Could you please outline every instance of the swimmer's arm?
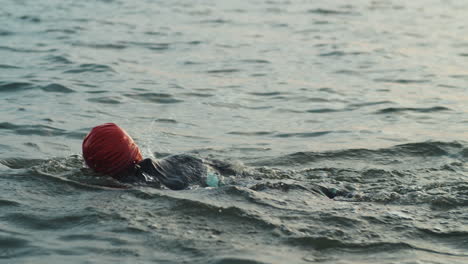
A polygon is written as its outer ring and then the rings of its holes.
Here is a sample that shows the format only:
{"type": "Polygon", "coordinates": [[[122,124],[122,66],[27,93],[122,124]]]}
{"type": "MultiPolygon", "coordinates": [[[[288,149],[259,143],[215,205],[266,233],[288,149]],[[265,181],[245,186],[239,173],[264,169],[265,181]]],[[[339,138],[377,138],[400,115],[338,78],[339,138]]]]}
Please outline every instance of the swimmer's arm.
{"type": "Polygon", "coordinates": [[[140,174],[139,178],[144,178],[148,181],[154,182],[155,180],[160,182],[167,187],[173,190],[180,190],[188,188],[189,183],[181,177],[178,177],[178,175],[172,175],[165,173],[163,168],[157,162],[148,158],[141,161],[138,165],[137,174],[140,174]]]}

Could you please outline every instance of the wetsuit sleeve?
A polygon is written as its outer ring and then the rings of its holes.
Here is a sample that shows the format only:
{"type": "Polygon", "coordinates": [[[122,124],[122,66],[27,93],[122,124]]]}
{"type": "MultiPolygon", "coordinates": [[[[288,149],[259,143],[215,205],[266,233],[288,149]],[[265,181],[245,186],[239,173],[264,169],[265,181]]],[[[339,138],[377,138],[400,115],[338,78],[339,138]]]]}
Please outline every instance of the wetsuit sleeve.
{"type": "Polygon", "coordinates": [[[187,155],[175,155],[156,161],[149,159],[145,159],[138,164],[139,168],[138,174],[156,179],[168,188],[175,190],[179,190],[186,189],[191,183],[199,183],[206,173],[206,169],[203,164],[203,160],[187,155]]]}
{"type": "Polygon", "coordinates": [[[150,159],[145,159],[138,164],[140,167],[139,173],[147,176],[155,178],[168,188],[175,190],[180,190],[184,189],[188,187],[188,182],[182,177],[177,176],[179,175],[167,173],[168,167],[166,163],[162,162],[154,161],[150,159]]]}
{"type": "Polygon", "coordinates": [[[126,173],[119,175],[116,179],[124,183],[138,184],[142,183],[146,185],[150,185],[151,187],[160,188],[161,184],[157,178],[152,176],[147,173],[146,173],[144,169],[142,169],[142,164],[144,168],[145,167],[145,163],[149,162],[145,160],[135,165],[135,167],[130,171],[126,173]]]}

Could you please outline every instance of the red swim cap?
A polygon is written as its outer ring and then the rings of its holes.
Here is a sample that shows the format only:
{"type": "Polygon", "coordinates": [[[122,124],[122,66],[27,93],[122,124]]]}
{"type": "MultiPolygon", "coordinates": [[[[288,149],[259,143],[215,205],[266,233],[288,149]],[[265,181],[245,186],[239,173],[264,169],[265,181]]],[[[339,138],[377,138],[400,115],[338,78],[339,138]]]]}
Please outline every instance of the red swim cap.
{"type": "Polygon", "coordinates": [[[82,144],[82,150],[84,159],[87,165],[96,172],[112,176],[116,175],[123,172],[142,160],[142,156],[138,147],[130,136],[120,127],[113,123],[107,123],[94,127],[91,131],[85,138],[82,144]]]}

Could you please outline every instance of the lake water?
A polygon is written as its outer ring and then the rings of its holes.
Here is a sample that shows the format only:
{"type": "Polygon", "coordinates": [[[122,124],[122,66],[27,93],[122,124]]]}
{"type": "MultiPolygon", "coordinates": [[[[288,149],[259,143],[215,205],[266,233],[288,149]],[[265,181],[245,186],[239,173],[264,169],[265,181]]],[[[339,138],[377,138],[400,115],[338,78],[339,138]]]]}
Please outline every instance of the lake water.
{"type": "Polygon", "coordinates": [[[468,263],[468,45],[468,3],[461,1],[404,1],[390,0],[358,1],[255,0],[235,1],[111,0],[2,0],[0,7],[0,211],[0,263],[346,263],[468,263]],[[147,157],[159,158],[171,154],[183,153],[228,162],[232,173],[223,187],[174,191],[143,186],[120,188],[116,182],[94,176],[82,165],[81,142],[91,128],[105,122],[115,122],[131,134],[147,157]],[[330,199],[310,190],[315,185],[352,192],[355,196],[330,199]]]}

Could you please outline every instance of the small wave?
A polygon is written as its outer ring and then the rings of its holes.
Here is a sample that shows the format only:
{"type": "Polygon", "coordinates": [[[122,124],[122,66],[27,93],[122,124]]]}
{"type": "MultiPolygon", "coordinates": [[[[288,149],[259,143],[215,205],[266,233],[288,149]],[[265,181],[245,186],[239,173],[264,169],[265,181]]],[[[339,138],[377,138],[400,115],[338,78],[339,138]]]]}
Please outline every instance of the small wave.
{"type": "Polygon", "coordinates": [[[10,36],[16,34],[13,32],[4,30],[0,30],[0,36],[10,36]]]}
{"type": "Polygon", "coordinates": [[[259,59],[244,59],[246,60],[242,60],[240,61],[246,63],[259,64],[270,64],[271,62],[267,60],[259,59]]]}
{"type": "Polygon", "coordinates": [[[305,111],[308,113],[329,113],[338,112],[345,111],[341,109],[322,108],[318,109],[312,109],[305,111]]]}
{"type": "Polygon", "coordinates": [[[155,122],[166,123],[179,123],[175,120],[173,119],[169,119],[161,118],[160,119],[156,119],[154,120],[155,122]]]}
{"type": "Polygon", "coordinates": [[[274,108],[271,106],[249,106],[240,104],[232,103],[215,102],[213,103],[203,103],[214,107],[228,108],[231,109],[242,109],[261,110],[274,108]]]}
{"type": "Polygon", "coordinates": [[[19,238],[9,237],[0,236],[0,248],[2,248],[1,252],[0,253],[0,259],[13,257],[13,255],[11,251],[14,249],[24,249],[28,247],[29,245],[29,241],[24,239],[19,238]]]}
{"type": "Polygon", "coordinates": [[[297,137],[306,138],[313,137],[317,137],[329,134],[335,132],[333,131],[319,131],[315,132],[291,133],[284,133],[276,134],[275,137],[287,138],[290,137],[297,137]]]}
{"type": "Polygon", "coordinates": [[[427,113],[445,111],[450,111],[451,109],[441,106],[433,106],[435,107],[423,108],[419,108],[403,107],[399,108],[397,107],[393,107],[382,109],[374,113],[379,114],[399,113],[401,112],[412,112],[427,113]]]}
{"type": "Polygon", "coordinates": [[[322,250],[338,248],[342,249],[347,248],[352,249],[355,251],[369,252],[371,249],[373,253],[381,251],[385,252],[399,250],[407,250],[405,249],[427,251],[437,253],[442,253],[435,251],[429,249],[419,248],[408,243],[402,242],[354,242],[356,243],[349,242],[345,242],[340,240],[327,237],[298,236],[288,238],[288,243],[298,246],[301,246],[313,248],[317,250],[322,250]]]}
{"type": "MultiPolygon", "coordinates": [[[[97,234],[90,232],[85,232],[83,233],[72,234],[64,235],[60,236],[58,239],[62,241],[69,242],[82,242],[87,244],[91,241],[111,243],[112,244],[120,247],[129,245],[129,241],[121,238],[117,236],[121,232],[102,234],[97,234]]],[[[101,251],[101,249],[82,247],[81,246],[81,250],[85,249],[86,251],[97,252],[101,251]]],[[[121,251],[117,252],[114,252],[120,256],[127,253],[127,251],[122,252],[121,251]]],[[[136,254],[132,250],[128,250],[132,256],[136,254]]],[[[109,249],[105,249],[106,253],[109,253],[109,249]]],[[[104,253],[103,251],[99,253],[104,253]]]]}
{"type": "Polygon", "coordinates": [[[14,92],[23,90],[32,89],[33,87],[34,86],[30,83],[24,82],[10,82],[4,83],[0,82],[0,92],[14,92]]]}
{"type": "Polygon", "coordinates": [[[362,74],[358,71],[343,69],[344,70],[340,70],[333,72],[337,74],[352,75],[360,75],[362,74]]]}
{"type": "Polygon", "coordinates": [[[379,79],[374,79],[374,81],[379,82],[391,83],[404,84],[416,84],[427,83],[430,81],[428,80],[419,80],[401,79],[391,79],[381,78],[379,79]]]}
{"type": "Polygon", "coordinates": [[[232,22],[233,21],[222,19],[212,19],[208,20],[203,20],[198,23],[202,24],[227,24],[232,22]]]}
{"type": "Polygon", "coordinates": [[[163,104],[167,104],[180,103],[184,101],[182,100],[177,99],[172,96],[172,95],[164,93],[135,93],[131,94],[125,94],[125,96],[138,100],[145,102],[156,103],[163,104]]]}
{"type": "Polygon", "coordinates": [[[12,223],[17,226],[28,229],[33,230],[50,230],[67,229],[75,227],[93,223],[98,220],[96,215],[94,214],[73,215],[69,214],[61,216],[47,216],[35,215],[31,213],[11,213],[2,217],[3,221],[6,221],[12,223]]]}
{"type": "Polygon", "coordinates": [[[0,129],[11,130],[15,132],[16,134],[25,135],[36,135],[51,136],[62,135],[66,132],[64,130],[45,125],[18,125],[11,123],[7,122],[4,122],[0,123],[0,129]]]}
{"type": "Polygon", "coordinates": [[[462,75],[450,75],[451,78],[460,79],[464,79],[468,80],[468,75],[464,74],[462,75]]]}
{"type": "Polygon", "coordinates": [[[206,140],[208,138],[204,137],[195,135],[187,134],[176,133],[168,132],[161,132],[162,134],[172,136],[187,138],[202,140],[206,140]]]}
{"type": "Polygon", "coordinates": [[[75,92],[74,90],[60,84],[54,83],[41,87],[42,90],[46,92],[64,93],[71,93],[75,92]]]}
{"type": "Polygon", "coordinates": [[[58,50],[54,48],[52,49],[44,49],[46,50],[31,49],[16,47],[15,48],[6,46],[0,46],[0,50],[11,51],[11,52],[28,53],[41,53],[54,52],[58,50]]]}
{"type": "Polygon", "coordinates": [[[12,169],[18,169],[29,168],[40,164],[44,162],[46,160],[40,159],[33,159],[13,158],[8,158],[6,159],[0,160],[0,164],[2,164],[12,169]]]}
{"type": "Polygon", "coordinates": [[[349,107],[352,108],[360,108],[368,106],[372,106],[386,104],[392,104],[395,102],[389,101],[377,101],[373,102],[358,103],[350,104],[349,107]]]}
{"type": "MultiPolygon", "coordinates": [[[[255,226],[260,229],[271,229],[277,227],[276,225],[256,212],[234,206],[218,205],[216,199],[200,200],[194,200],[190,198],[185,198],[182,192],[172,192],[168,193],[163,191],[155,191],[147,192],[136,189],[131,189],[130,191],[137,197],[141,199],[148,200],[156,199],[160,202],[162,198],[173,203],[171,211],[183,212],[183,215],[190,216],[198,216],[222,218],[226,221],[232,222],[243,223],[250,226],[255,226]]],[[[215,189],[215,192],[220,193],[233,192],[238,192],[239,187],[233,186],[227,186],[215,189]]]]}
{"type": "Polygon", "coordinates": [[[22,135],[28,135],[51,136],[64,136],[76,138],[78,134],[80,138],[83,138],[86,133],[84,133],[73,131],[68,131],[50,126],[46,125],[19,125],[8,122],[0,122],[0,129],[14,131],[15,134],[22,135]]]}
{"type": "Polygon", "coordinates": [[[280,108],[275,110],[282,113],[294,113],[299,114],[306,113],[302,110],[288,109],[284,108],[280,108]]]}
{"type": "MultiPolygon", "coordinates": [[[[79,190],[95,191],[106,190],[119,190],[128,188],[128,186],[117,181],[111,177],[101,175],[94,173],[90,168],[83,167],[84,161],[80,155],[74,155],[64,158],[55,158],[38,162],[32,166],[28,165],[27,168],[29,174],[38,177],[42,177],[51,182],[57,183],[59,186],[63,184],[69,185],[79,190]]],[[[61,187],[58,187],[57,191],[61,191],[61,187]]]]}
{"type": "Polygon", "coordinates": [[[129,47],[133,46],[138,47],[140,47],[155,51],[160,51],[169,49],[171,45],[170,43],[163,43],[147,42],[127,41],[123,41],[118,43],[125,45],[129,47]]]}
{"type": "Polygon", "coordinates": [[[180,94],[183,95],[193,97],[199,97],[204,98],[211,97],[215,96],[213,94],[201,93],[189,92],[191,93],[184,93],[180,94]]]}
{"type": "Polygon", "coordinates": [[[115,72],[110,66],[98,64],[82,64],[77,68],[64,71],[64,73],[70,73],[74,74],[88,72],[100,73],[101,72],[115,72]]]}
{"type": "Polygon", "coordinates": [[[248,76],[255,77],[264,77],[268,75],[265,73],[253,73],[248,76]]]}
{"type": "Polygon", "coordinates": [[[71,44],[74,46],[85,47],[97,49],[106,49],[121,50],[127,48],[127,46],[122,44],[112,43],[86,43],[78,42],[71,44]]]}
{"type": "Polygon", "coordinates": [[[202,62],[188,61],[184,61],[183,64],[186,65],[190,65],[188,66],[193,65],[199,65],[204,64],[202,62]]]}
{"type": "MultiPolygon", "coordinates": [[[[12,201],[4,199],[0,199],[0,207],[4,207],[11,206],[17,207],[21,205],[21,204],[15,201],[12,201]]],[[[1,160],[0,162],[1,164],[1,160]]]]}
{"type": "Polygon", "coordinates": [[[229,149],[234,151],[249,152],[265,152],[273,150],[271,148],[261,147],[233,147],[229,149]]]}
{"type": "Polygon", "coordinates": [[[367,54],[363,52],[348,52],[338,51],[334,51],[332,52],[331,52],[319,54],[319,56],[324,57],[328,57],[332,56],[336,57],[343,56],[347,56],[351,55],[353,56],[367,54]]]}
{"type": "Polygon", "coordinates": [[[28,147],[33,148],[35,150],[39,151],[41,150],[38,144],[31,142],[26,142],[22,144],[28,147]]]}
{"type": "Polygon", "coordinates": [[[90,130],[91,129],[79,129],[81,130],[74,131],[70,131],[65,134],[67,136],[65,137],[76,139],[82,140],[87,135],[90,130]]]}
{"type": "Polygon", "coordinates": [[[249,94],[257,96],[267,97],[272,96],[276,96],[284,94],[285,93],[279,92],[253,92],[249,93],[249,94]]]}
{"type": "Polygon", "coordinates": [[[206,73],[213,74],[223,74],[236,73],[241,71],[238,69],[218,69],[216,70],[212,70],[206,71],[206,73]]]}
{"type": "Polygon", "coordinates": [[[394,154],[398,154],[400,153],[408,155],[425,156],[438,156],[447,155],[450,153],[457,152],[464,147],[462,144],[457,142],[442,142],[434,141],[432,143],[431,141],[427,142],[411,143],[399,145],[388,149],[382,149],[381,152],[389,152],[394,154]]]}
{"type": "Polygon", "coordinates": [[[60,29],[56,28],[58,29],[48,29],[44,31],[47,33],[59,33],[72,34],[76,34],[77,32],[77,30],[73,29],[60,29]]]}
{"type": "Polygon", "coordinates": [[[464,238],[468,237],[468,231],[458,230],[441,230],[432,228],[424,227],[420,227],[416,226],[417,229],[422,232],[431,236],[439,238],[464,238]]]}
{"type": "Polygon", "coordinates": [[[238,131],[234,131],[226,133],[232,135],[250,136],[262,136],[269,135],[273,134],[273,132],[263,131],[252,132],[238,131]]]}
{"type": "Polygon", "coordinates": [[[64,56],[59,56],[55,55],[55,56],[50,55],[50,56],[45,57],[46,60],[51,62],[63,64],[72,64],[72,62],[64,56]]]}
{"type": "MultiPolygon", "coordinates": [[[[324,196],[324,194],[318,189],[311,189],[297,182],[287,182],[283,181],[286,177],[281,177],[284,179],[280,181],[271,182],[269,181],[264,181],[260,183],[255,184],[252,186],[248,188],[257,192],[264,192],[270,190],[274,190],[283,192],[300,191],[298,192],[304,194],[304,192],[308,192],[313,194],[316,196],[324,196]]],[[[282,205],[282,207],[286,208],[287,204],[283,202],[275,202],[278,204],[282,205]]]]}
{"type": "Polygon", "coordinates": [[[0,69],[21,69],[21,67],[10,65],[4,64],[0,64],[0,69]]]}
{"type": "Polygon", "coordinates": [[[158,36],[167,36],[168,34],[164,32],[156,31],[147,31],[143,33],[147,35],[158,36]]]}
{"type": "Polygon", "coordinates": [[[259,260],[251,259],[244,257],[236,257],[232,256],[230,257],[226,256],[224,257],[220,257],[216,258],[211,262],[209,263],[214,264],[266,264],[270,262],[264,262],[259,260]]]}
{"type": "Polygon", "coordinates": [[[335,151],[319,152],[297,152],[283,156],[275,157],[257,161],[253,161],[250,165],[261,166],[282,166],[305,165],[312,162],[317,162],[323,160],[331,160],[336,162],[339,160],[357,160],[364,159],[368,162],[372,161],[385,164],[393,162],[395,158],[401,159],[405,157],[438,157],[442,156],[457,157],[463,157],[464,149],[463,144],[456,142],[433,142],[429,141],[427,142],[411,143],[393,146],[394,147],[373,150],[371,149],[348,149],[335,151]]]}
{"type": "Polygon", "coordinates": [[[306,12],[311,14],[328,15],[350,15],[354,13],[347,11],[343,11],[328,9],[318,8],[316,9],[311,9],[306,11],[306,12]]]}
{"type": "Polygon", "coordinates": [[[107,104],[121,104],[122,102],[121,103],[122,98],[117,96],[108,96],[104,97],[99,97],[86,99],[90,102],[100,103],[107,104]]]}
{"type": "Polygon", "coordinates": [[[202,41],[194,40],[195,41],[190,41],[185,43],[185,44],[190,45],[199,45],[203,43],[202,41]]]}
{"type": "Polygon", "coordinates": [[[20,16],[19,19],[21,19],[21,20],[30,22],[35,23],[40,23],[41,21],[42,20],[38,17],[37,16],[23,15],[24,16],[20,16]]]}

